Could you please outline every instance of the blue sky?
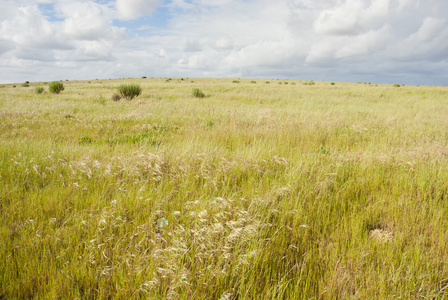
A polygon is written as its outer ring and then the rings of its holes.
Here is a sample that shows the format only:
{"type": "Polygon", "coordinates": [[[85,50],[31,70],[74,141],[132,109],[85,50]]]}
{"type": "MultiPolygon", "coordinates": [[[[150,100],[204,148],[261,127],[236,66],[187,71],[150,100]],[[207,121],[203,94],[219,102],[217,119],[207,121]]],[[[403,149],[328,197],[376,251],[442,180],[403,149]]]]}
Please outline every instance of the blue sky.
{"type": "Polygon", "coordinates": [[[444,0],[210,0],[96,0],[0,0],[0,83],[76,79],[151,77],[286,78],[290,79],[433,85],[448,85],[448,1],[444,0]]]}

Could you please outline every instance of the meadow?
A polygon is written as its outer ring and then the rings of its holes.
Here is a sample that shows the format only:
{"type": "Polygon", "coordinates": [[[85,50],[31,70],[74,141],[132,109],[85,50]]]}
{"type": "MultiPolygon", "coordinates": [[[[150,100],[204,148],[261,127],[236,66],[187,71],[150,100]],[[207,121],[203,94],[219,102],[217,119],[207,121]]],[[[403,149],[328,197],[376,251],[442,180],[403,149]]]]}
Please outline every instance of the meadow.
{"type": "Polygon", "coordinates": [[[141,78],[63,82],[65,89],[59,94],[51,94],[44,83],[31,83],[27,86],[4,84],[0,89],[0,299],[406,299],[448,299],[448,87],[410,86],[289,80],[141,78]],[[111,96],[122,83],[138,84],[144,89],[140,96],[131,100],[112,101],[111,96]],[[39,95],[34,91],[39,85],[47,90],[39,95]],[[205,97],[194,97],[193,90],[198,89],[205,97]]]}

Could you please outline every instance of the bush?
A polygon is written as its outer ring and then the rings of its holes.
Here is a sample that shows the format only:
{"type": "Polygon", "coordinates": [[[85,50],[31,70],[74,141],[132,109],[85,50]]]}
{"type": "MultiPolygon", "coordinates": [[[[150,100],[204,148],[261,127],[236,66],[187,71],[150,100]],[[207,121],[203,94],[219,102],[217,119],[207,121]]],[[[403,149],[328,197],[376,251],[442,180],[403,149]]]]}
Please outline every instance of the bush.
{"type": "Polygon", "coordinates": [[[205,96],[205,94],[197,88],[193,88],[192,92],[194,97],[199,98],[204,98],[205,96]]]}
{"type": "Polygon", "coordinates": [[[29,87],[29,82],[24,82],[26,83],[22,83],[21,86],[24,87],[29,87]]]}
{"type": "Polygon", "coordinates": [[[126,85],[127,84],[123,84],[118,87],[118,92],[121,97],[126,99],[131,100],[136,97],[139,96],[142,92],[142,90],[140,86],[136,84],[132,84],[126,85]]]}
{"type": "Polygon", "coordinates": [[[49,92],[59,94],[62,90],[63,92],[64,88],[63,83],[62,83],[58,81],[54,81],[49,84],[49,92]]]}
{"type": "Polygon", "coordinates": [[[393,83],[393,87],[400,87],[400,84],[395,83],[394,85],[393,83]]]}
{"type": "Polygon", "coordinates": [[[37,94],[42,94],[44,92],[44,88],[42,87],[37,87],[36,86],[35,91],[37,94]]]}

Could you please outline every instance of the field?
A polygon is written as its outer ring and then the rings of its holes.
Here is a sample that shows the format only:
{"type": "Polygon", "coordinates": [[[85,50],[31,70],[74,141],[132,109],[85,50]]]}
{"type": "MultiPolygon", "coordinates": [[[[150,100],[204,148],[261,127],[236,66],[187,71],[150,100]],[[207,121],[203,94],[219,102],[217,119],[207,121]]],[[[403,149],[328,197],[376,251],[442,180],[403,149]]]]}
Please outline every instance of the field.
{"type": "Polygon", "coordinates": [[[30,82],[30,87],[1,85],[0,94],[0,299],[369,299],[448,299],[448,87],[377,85],[373,84],[247,79],[143,79],[64,81],[65,90],[59,94],[48,93],[48,85],[30,82]],[[133,100],[111,101],[112,94],[121,83],[139,83],[144,93],[133,100]],[[193,87],[206,94],[203,98],[193,97],[193,87]],[[35,86],[44,86],[47,92],[35,94],[35,86]]]}

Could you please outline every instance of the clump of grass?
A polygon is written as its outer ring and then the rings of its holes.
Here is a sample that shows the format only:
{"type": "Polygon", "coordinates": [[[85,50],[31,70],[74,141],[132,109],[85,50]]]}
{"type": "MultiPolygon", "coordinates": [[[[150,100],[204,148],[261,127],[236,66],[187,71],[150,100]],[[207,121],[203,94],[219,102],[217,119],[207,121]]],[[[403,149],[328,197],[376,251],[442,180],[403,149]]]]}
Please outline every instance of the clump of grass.
{"type": "Polygon", "coordinates": [[[392,85],[394,86],[392,87],[400,87],[400,84],[396,83],[392,85]]]}
{"type": "Polygon", "coordinates": [[[232,83],[239,83],[239,81],[237,80],[233,80],[232,83]]]}
{"type": "Polygon", "coordinates": [[[335,83],[333,82],[329,83],[332,85],[335,85],[335,83]]]}
{"type": "Polygon", "coordinates": [[[315,82],[312,80],[310,81],[305,82],[302,84],[307,85],[315,85],[315,82]]]}
{"type": "Polygon", "coordinates": [[[118,92],[121,97],[126,99],[131,100],[136,97],[142,94],[142,90],[140,86],[141,85],[133,84],[123,84],[118,87],[118,92]]]}
{"type": "Polygon", "coordinates": [[[37,94],[42,94],[44,92],[44,88],[42,87],[37,87],[36,86],[35,91],[37,94]]]}
{"type": "Polygon", "coordinates": [[[113,102],[114,101],[118,101],[121,100],[121,96],[117,93],[114,93],[111,98],[113,102]]]}
{"type": "Polygon", "coordinates": [[[49,84],[49,92],[53,93],[58,94],[62,91],[64,90],[64,84],[58,81],[54,81],[49,84]]]}
{"type": "Polygon", "coordinates": [[[23,83],[20,85],[23,87],[29,87],[29,82],[27,81],[23,83]]]}
{"type": "Polygon", "coordinates": [[[192,93],[194,97],[199,98],[204,98],[205,96],[205,95],[201,90],[197,88],[193,88],[192,93]]]}
{"type": "Polygon", "coordinates": [[[257,82],[255,81],[251,81],[252,84],[255,84],[257,82]]]}
{"type": "Polygon", "coordinates": [[[106,104],[106,98],[104,96],[100,95],[99,97],[95,98],[94,102],[95,101],[97,103],[104,104],[102,105],[106,104]]]}

